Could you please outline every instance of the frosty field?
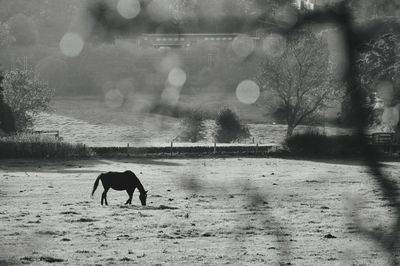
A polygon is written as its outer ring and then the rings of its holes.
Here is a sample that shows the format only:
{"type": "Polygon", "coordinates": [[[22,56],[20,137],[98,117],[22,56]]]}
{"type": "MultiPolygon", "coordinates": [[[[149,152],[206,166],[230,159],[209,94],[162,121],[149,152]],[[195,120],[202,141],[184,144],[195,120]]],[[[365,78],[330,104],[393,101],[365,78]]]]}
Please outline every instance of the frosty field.
{"type": "MultiPolygon", "coordinates": [[[[292,265],[386,265],[386,254],[358,232],[351,216],[357,211],[365,226],[372,228],[378,225],[391,225],[390,210],[365,167],[357,162],[321,162],[275,159],[233,159],[163,160],[97,160],[66,162],[24,161],[1,161],[0,180],[0,263],[43,265],[57,264],[80,265],[220,265],[276,265],[280,262],[292,265]],[[134,171],[148,191],[147,207],[141,207],[136,190],[131,206],[123,205],[128,196],[126,192],[108,191],[109,206],[100,206],[101,184],[96,192],[94,199],[89,196],[95,179],[102,171],[122,171],[127,169],[134,171]]],[[[386,165],[388,173],[399,182],[400,166],[397,162],[386,165]]]]}

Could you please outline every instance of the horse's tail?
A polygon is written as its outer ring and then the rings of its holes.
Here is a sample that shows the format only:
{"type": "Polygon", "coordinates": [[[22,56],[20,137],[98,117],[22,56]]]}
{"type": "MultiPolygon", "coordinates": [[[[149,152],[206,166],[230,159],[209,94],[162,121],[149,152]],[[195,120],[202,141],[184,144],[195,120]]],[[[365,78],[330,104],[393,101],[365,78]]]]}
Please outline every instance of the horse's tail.
{"type": "Polygon", "coordinates": [[[98,186],[99,182],[99,181],[101,178],[102,174],[100,174],[96,180],[94,184],[93,189],[91,195],[92,199],[93,197],[93,196],[98,186]]]}

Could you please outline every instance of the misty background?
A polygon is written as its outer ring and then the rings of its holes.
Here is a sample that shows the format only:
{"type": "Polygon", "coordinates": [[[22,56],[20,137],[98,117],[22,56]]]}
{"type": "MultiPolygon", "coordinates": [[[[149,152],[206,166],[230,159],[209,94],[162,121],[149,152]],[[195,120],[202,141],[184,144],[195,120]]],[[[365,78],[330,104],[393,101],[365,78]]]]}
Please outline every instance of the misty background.
{"type": "MultiPolygon", "coordinates": [[[[9,47],[0,49],[0,60],[6,69],[32,69],[39,78],[47,82],[55,91],[52,114],[42,114],[35,124],[36,129],[59,129],[73,141],[83,141],[96,134],[105,138],[112,130],[122,132],[120,139],[124,142],[140,142],[161,135],[149,133],[166,133],[159,141],[168,142],[176,138],[179,133],[177,127],[180,117],[193,110],[201,110],[209,119],[214,118],[222,107],[232,108],[245,123],[250,123],[251,134],[261,141],[266,136],[258,124],[284,124],[275,110],[268,109],[270,94],[255,81],[266,52],[279,53],[279,46],[284,46],[280,38],[297,20],[297,1],[171,1],[164,5],[161,1],[133,1],[138,4],[130,7],[131,1],[117,1],[1,0],[0,21],[8,24],[14,40],[9,47]],[[272,44],[265,41],[267,37],[276,33],[279,38],[273,38],[272,44]],[[238,93],[242,88],[245,93],[238,93]],[[77,130],[77,125],[84,129],[77,130]]],[[[341,31],[337,26],[327,24],[311,26],[312,31],[323,38],[328,45],[329,59],[336,69],[345,68],[347,62],[342,50],[341,31]]],[[[359,24],[372,17],[387,16],[396,9],[371,2],[349,1],[359,24]]],[[[320,126],[337,125],[342,103],[339,99],[330,103],[313,124],[320,126]]],[[[317,1],[315,5],[329,5],[339,1],[317,1]]],[[[279,136],[273,135],[267,142],[279,142],[279,136]]],[[[339,129],[334,129],[332,133],[337,134],[339,129]]],[[[271,128],[280,133],[280,128],[271,128]]]]}

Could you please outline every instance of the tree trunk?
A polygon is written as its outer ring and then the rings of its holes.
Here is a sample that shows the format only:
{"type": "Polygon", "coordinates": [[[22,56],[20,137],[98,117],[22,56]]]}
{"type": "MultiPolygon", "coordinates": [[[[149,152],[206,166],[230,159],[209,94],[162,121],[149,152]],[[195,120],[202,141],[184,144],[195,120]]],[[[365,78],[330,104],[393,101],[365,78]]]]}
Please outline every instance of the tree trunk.
{"type": "Polygon", "coordinates": [[[287,130],[286,138],[288,138],[292,136],[293,134],[294,128],[296,128],[292,125],[288,125],[287,130]]]}

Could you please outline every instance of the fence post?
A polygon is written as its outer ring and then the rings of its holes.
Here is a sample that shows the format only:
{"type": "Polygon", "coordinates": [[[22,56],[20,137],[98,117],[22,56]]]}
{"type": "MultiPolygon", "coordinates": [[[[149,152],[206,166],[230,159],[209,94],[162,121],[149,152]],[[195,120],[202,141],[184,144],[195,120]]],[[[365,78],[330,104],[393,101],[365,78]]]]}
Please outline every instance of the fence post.
{"type": "Polygon", "coordinates": [[[129,143],[127,143],[127,147],[126,151],[128,158],[130,156],[129,153],[129,143]]]}
{"type": "Polygon", "coordinates": [[[256,155],[258,155],[258,151],[259,145],[257,142],[256,147],[256,153],[255,151],[256,155]]]}
{"type": "Polygon", "coordinates": [[[213,153],[216,154],[216,141],[214,141],[214,148],[213,153]]]}
{"type": "Polygon", "coordinates": [[[171,141],[170,154],[171,158],[173,154],[173,141],[171,141]]]}

